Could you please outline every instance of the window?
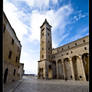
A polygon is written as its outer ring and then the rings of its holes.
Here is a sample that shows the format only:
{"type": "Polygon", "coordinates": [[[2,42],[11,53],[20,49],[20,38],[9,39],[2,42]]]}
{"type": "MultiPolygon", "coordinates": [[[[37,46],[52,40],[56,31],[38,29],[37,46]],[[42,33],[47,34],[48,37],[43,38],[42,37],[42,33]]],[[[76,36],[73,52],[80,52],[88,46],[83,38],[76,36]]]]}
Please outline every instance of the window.
{"type": "Polygon", "coordinates": [[[3,24],[3,32],[5,32],[6,28],[5,24],[4,26],[3,24]]]}
{"type": "Polygon", "coordinates": [[[63,54],[62,55],[63,57],[63,54]]]}
{"type": "Polygon", "coordinates": [[[79,77],[82,78],[82,76],[79,77]]]}
{"type": "Polygon", "coordinates": [[[85,50],[87,50],[87,47],[84,47],[85,50]]]}
{"type": "Polygon", "coordinates": [[[77,57],[74,57],[75,62],[77,59],[77,57]]]}
{"type": "Polygon", "coordinates": [[[44,41],[41,41],[42,46],[44,43],[44,41]]]}
{"type": "Polygon", "coordinates": [[[85,42],[85,40],[82,41],[85,42]]]}
{"type": "Polygon", "coordinates": [[[14,69],[13,75],[15,76],[16,70],[14,69]]]}
{"type": "Polygon", "coordinates": [[[12,46],[14,44],[14,40],[12,38],[12,46]]]}
{"type": "Polygon", "coordinates": [[[43,28],[41,31],[43,31],[45,29],[43,28]]]}
{"type": "Polygon", "coordinates": [[[77,45],[77,43],[74,44],[77,45]]]}
{"type": "Polygon", "coordinates": [[[18,61],[18,57],[16,57],[16,63],[18,61]]]}
{"type": "Polygon", "coordinates": [[[51,29],[47,28],[48,31],[51,31],[49,30],[51,29]]]}
{"type": "Polygon", "coordinates": [[[68,55],[68,53],[65,54],[68,55]]]}
{"type": "Polygon", "coordinates": [[[50,50],[50,48],[47,49],[50,50]]]}
{"type": "Polygon", "coordinates": [[[50,70],[52,68],[50,64],[49,67],[50,70]]]}
{"type": "Polygon", "coordinates": [[[44,55],[42,55],[42,58],[44,58],[44,55]]]}
{"type": "Polygon", "coordinates": [[[41,49],[44,50],[44,48],[41,49]]]}
{"type": "Polygon", "coordinates": [[[72,75],[70,77],[72,80],[72,75]]]}
{"type": "Polygon", "coordinates": [[[12,51],[9,51],[9,53],[8,58],[11,59],[12,53],[12,51]]]}

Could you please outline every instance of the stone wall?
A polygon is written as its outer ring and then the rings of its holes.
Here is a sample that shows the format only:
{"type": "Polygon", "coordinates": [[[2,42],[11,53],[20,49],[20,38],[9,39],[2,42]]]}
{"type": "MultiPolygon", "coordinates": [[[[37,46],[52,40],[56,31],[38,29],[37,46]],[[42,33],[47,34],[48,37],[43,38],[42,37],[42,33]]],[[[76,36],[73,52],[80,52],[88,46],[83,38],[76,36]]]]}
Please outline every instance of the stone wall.
{"type": "MultiPolygon", "coordinates": [[[[64,77],[66,74],[67,78],[67,79],[75,79],[74,75],[73,62],[76,62],[74,61],[73,61],[73,57],[77,57],[77,62],[76,60],[77,65],[76,63],[77,70],[77,74],[78,75],[74,74],[78,77],[77,80],[86,80],[86,77],[84,69],[85,69],[83,65],[83,61],[82,56],[85,54],[89,55],[89,36],[85,36],[87,37],[82,38],[70,43],[55,49],[53,49],[52,53],[53,51],[52,61],[56,61],[57,67],[57,78],[59,78],[60,77],[58,71],[61,70],[61,69],[60,65],[58,69],[58,63],[59,65],[58,60],[61,60],[63,64],[65,75],[64,73],[64,77]],[[68,61],[66,60],[64,59],[68,59],[68,61]],[[77,45],[75,45],[76,42],[77,45]],[[63,51],[62,49],[63,47],[63,51]],[[72,78],[71,77],[72,75],[72,78]]],[[[89,60],[87,63],[89,64],[89,60]]],[[[89,68],[88,66],[87,69],[89,68]]]]}
{"type": "Polygon", "coordinates": [[[20,74],[18,72],[20,66],[20,62],[21,48],[21,44],[17,37],[15,32],[14,31],[5,15],[4,13],[3,16],[3,79],[4,83],[6,83],[11,82],[15,80],[19,80],[20,78],[20,74]]]}

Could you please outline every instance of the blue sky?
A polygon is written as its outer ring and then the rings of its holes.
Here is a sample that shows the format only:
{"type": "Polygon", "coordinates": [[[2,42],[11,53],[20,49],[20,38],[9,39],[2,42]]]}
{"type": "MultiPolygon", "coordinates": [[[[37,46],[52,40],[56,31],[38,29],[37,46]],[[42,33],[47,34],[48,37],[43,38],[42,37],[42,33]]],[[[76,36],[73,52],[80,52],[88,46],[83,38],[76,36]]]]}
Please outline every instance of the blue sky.
{"type": "Polygon", "coordinates": [[[4,11],[7,17],[15,31],[20,41],[21,41],[22,47],[21,57],[20,62],[23,63],[24,63],[24,67],[25,73],[33,73],[37,74],[38,70],[38,65],[37,61],[40,60],[40,28],[46,17],[50,25],[52,25],[52,44],[53,48],[55,48],[63,45],[78,39],[85,36],[89,34],[89,1],[87,0],[4,0],[3,3],[4,11]]]}

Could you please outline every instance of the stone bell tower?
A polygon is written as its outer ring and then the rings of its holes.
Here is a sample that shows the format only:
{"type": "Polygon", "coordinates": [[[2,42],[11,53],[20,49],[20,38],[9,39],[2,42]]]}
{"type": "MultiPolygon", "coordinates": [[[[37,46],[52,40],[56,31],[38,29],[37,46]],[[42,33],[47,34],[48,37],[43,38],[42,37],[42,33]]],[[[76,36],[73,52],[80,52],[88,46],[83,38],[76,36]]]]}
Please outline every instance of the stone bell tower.
{"type": "Polygon", "coordinates": [[[51,33],[51,27],[47,21],[46,18],[43,24],[40,28],[41,28],[40,39],[40,60],[44,60],[45,59],[49,61],[51,61],[52,48],[52,44],[51,33]]]}
{"type": "Polygon", "coordinates": [[[48,68],[47,70],[49,62],[51,62],[52,46],[52,42],[51,31],[51,24],[50,26],[46,19],[45,20],[40,28],[41,29],[40,34],[40,61],[38,63],[38,74],[39,78],[48,78],[48,70],[47,72],[48,68]]]}

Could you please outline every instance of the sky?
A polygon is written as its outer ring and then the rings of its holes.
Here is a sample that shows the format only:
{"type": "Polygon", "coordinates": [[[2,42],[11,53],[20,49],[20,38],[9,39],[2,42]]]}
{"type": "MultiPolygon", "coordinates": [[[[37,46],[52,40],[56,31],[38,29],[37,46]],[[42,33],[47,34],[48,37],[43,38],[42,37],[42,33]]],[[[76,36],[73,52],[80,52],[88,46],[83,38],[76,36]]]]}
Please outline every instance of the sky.
{"type": "Polygon", "coordinates": [[[18,38],[21,41],[22,47],[20,61],[22,63],[24,63],[24,69],[26,74],[37,74],[38,72],[38,62],[40,59],[40,27],[46,18],[49,23],[52,27],[51,32],[52,30],[52,48],[56,48],[63,45],[78,39],[83,37],[87,35],[89,35],[89,0],[3,0],[3,9],[12,27],[15,31],[18,38]]]}

